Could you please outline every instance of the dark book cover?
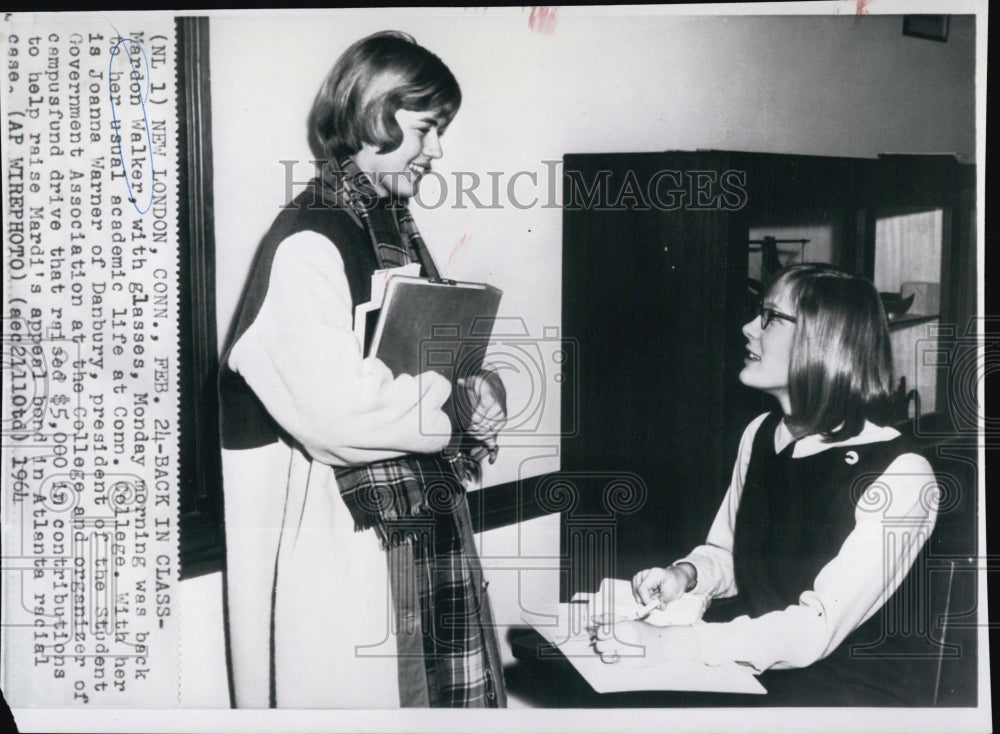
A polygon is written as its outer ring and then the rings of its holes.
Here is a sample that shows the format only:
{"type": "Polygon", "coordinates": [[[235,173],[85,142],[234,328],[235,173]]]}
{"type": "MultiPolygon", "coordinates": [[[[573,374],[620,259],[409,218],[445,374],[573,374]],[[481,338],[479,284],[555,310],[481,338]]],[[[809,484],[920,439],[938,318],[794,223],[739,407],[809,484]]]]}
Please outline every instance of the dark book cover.
{"type": "Polygon", "coordinates": [[[395,376],[406,374],[416,375],[429,370],[436,371],[452,383],[452,397],[444,408],[456,427],[465,426],[465,406],[456,407],[457,379],[469,377],[481,370],[503,291],[487,284],[469,283],[402,276],[395,276],[388,282],[383,306],[380,310],[368,353],[383,361],[395,376]]]}

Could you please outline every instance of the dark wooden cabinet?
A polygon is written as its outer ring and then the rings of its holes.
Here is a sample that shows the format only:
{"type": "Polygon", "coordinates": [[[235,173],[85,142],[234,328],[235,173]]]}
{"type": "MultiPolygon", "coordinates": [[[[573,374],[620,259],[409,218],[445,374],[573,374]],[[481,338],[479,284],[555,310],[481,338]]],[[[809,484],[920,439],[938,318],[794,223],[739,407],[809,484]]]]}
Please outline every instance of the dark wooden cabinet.
{"type": "Polygon", "coordinates": [[[562,469],[571,472],[578,501],[563,514],[564,595],[596,585],[603,576],[629,577],[642,567],[665,564],[702,539],[724,491],[738,435],[734,430],[760,403],[735,381],[742,350],[739,330],[751,307],[746,289],[745,192],[742,175],[731,155],[723,152],[669,152],[656,154],[574,155],[565,158],[563,250],[563,333],[577,344],[578,382],[567,387],[562,397],[564,409],[578,412],[579,431],[562,441],[562,469]]]}

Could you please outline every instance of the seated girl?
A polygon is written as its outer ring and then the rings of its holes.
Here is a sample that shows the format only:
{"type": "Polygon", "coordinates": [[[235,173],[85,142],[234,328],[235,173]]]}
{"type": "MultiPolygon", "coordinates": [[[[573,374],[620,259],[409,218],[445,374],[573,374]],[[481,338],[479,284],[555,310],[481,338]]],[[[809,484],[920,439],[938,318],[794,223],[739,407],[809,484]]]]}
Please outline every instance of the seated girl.
{"type": "Polygon", "coordinates": [[[927,591],[918,592],[917,573],[900,589],[935,524],[939,492],[930,466],[906,436],[889,426],[892,363],[887,321],[875,287],[867,280],[824,265],[804,264],[778,271],[764,292],[758,316],[742,327],[748,344],[741,382],[776,397],[780,410],[757,417],[744,431],[728,491],[704,543],[666,567],[643,569],[631,581],[636,599],[646,605],[657,598],[663,605],[690,590],[726,601],[712,604],[702,623],[687,627],[654,627],[638,621],[598,628],[594,647],[606,662],[615,662],[627,645],[645,645],[645,655],[663,660],[698,659],[709,665],[740,664],[753,668],[768,691],[762,705],[925,705],[930,702],[926,642],[911,619],[901,625],[910,634],[886,634],[883,608],[894,593],[909,615],[926,614],[927,591]]]}

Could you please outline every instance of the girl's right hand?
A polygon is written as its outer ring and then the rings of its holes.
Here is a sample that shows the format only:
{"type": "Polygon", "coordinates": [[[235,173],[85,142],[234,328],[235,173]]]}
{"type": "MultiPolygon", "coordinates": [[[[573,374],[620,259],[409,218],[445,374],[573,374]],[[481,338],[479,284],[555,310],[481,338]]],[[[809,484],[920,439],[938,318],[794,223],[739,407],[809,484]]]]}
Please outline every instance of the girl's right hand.
{"type": "Polygon", "coordinates": [[[666,568],[650,568],[639,572],[632,578],[632,589],[636,600],[645,606],[655,600],[659,600],[661,610],[668,603],[678,598],[684,594],[689,581],[688,575],[681,569],[673,566],[666,568]]]}

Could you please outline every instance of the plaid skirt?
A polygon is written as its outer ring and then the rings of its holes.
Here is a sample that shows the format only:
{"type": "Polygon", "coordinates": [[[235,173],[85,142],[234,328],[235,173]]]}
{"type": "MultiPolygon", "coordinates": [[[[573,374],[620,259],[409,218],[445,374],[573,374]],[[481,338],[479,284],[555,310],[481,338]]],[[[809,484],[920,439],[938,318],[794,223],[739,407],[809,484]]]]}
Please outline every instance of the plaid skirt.
{"type": "Polygon", "coordinates": [[[504,707],[506,703],[498,641],[474,538],[464,486],[447,460],[431,456],[407,456],[402,458],[337,470],[337,482],[359,530],[374,528],[387,554],[397,637],[400,706],[447,707],[504,707]]]}

